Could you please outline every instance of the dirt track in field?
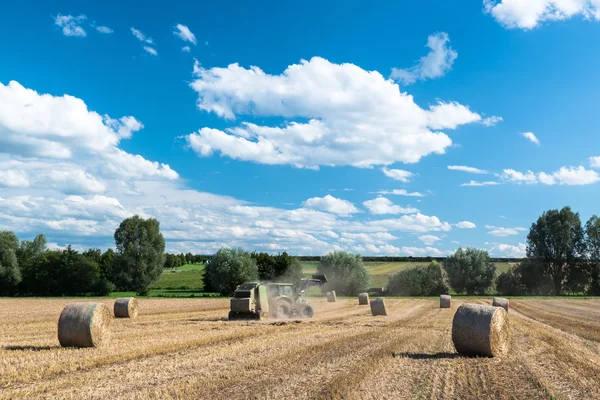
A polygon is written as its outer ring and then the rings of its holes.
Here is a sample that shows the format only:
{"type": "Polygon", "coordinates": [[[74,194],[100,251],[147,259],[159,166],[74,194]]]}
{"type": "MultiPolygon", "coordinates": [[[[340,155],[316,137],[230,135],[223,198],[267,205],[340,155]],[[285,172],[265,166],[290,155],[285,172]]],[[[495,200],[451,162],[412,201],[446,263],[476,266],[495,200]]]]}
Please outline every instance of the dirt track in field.
{"type": "MultiPolygon", "coordinates": [[[[342,299],[333,304],[313,299],[316,312],[314,319],[251,322],[227,322],[228,299],[147,299],[140,301],[140,317],[135,320],[115,320],[111,345],[98,349],[61,349],[56,336],[58,315],[70,299],[0,299],[0,399],[44,398],[49,399],[87,399],[91,398],[136,399],[190,398],[197,399],[466,399],[528,399],[545,398],[568,399],[600,399],[600,300],[513,300],[510,312],[512,346],[508,356],[500,359],[460,357],[455,353],[451,340],[451,321],[460,301],[454,301],[451,309],[439,309],[437,300],[387,300],[389,317],[372,317],[367,306],[358,306],[355,300],[342,299]]],[[[490,303],[483,300],[471,300],[478,303],[490,303]]],[[[112,306],[112,300],[102,300],[112,306]]]]}

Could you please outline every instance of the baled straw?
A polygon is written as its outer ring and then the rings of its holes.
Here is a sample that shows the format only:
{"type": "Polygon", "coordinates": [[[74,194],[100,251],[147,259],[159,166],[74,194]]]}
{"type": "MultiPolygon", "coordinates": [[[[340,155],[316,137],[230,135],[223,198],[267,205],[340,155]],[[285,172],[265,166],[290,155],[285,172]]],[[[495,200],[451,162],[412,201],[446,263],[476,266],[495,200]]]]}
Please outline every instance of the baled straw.
{"type": "Polygon", "coordinates": [[[387,313],[385,302],[385,300],[383,297],[379,297],[375,299],[370,301],[370,306],[373,317],[374,316],[382,315],[386,317],[387,313]]]}
{"type": "Polygon", "coordinates": [[[440,308],[451,308],[451,296],[449,295],[440,295],[440,308]]]}
{"type": "Polygon", "coordinates": [[[113,316],[108,307],[101,303],[85,302],[68,304],[63,310],[58,321],[58,339],[62,347],[97,347],[101,346],[110,340],[111,327],[113,320],[113,316]]]}
{"type": "Polygon", "coordinates": [[[452,327],[452,339],[457,352],[464,355],[478,355],[494,357],[506,354],[509,348],[510,338],[510,326],[507,312],[502,308],[485,305],[462,304],[458,309],[454,317],[452,327]]]}
{"type": "Polygon", "coordinates": [[[137,299],[133,298],[120,298],[115,301],[114,308],[114,314],[116,318],[136,318],[138,314],[138,304],[137,299]]]}
{"type": "Polygon", "coordinates": [[[509,300],[505,298],[494,297],[493,299],[493,303],[492,305],[496,307],[500,307],[504,308],[508,313],[509,309],[509,300]]]}
{"type": "Polygon", "coordinates": [[[327,301],[330,302],[336,302],[336,294],[334,290],[327,292],[327,301]]]}
{"type": "Polygon", "coordinates": [[[358,297],[359,303],[359,305],[369,305],[369,294],[367,293],[359,293],[358,297]]]}

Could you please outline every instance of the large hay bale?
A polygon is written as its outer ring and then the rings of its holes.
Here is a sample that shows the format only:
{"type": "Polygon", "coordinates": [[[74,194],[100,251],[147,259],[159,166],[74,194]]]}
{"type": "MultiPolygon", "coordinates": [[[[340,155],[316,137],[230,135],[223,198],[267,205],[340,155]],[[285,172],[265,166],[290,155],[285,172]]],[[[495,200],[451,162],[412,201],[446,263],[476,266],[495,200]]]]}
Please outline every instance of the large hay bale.
{"type": "Polygon", "coordinates": [[[505,298],[494,297],[493,299],[493,303],[492,305],[496,307],[500,307],[504,308],[508,313],[509,309],[509,300],[505,298]]]}
{"type": "Polygon", "coordinates": [[[452,332],[452,339],[455,347],[458,353],[466,355],[499,356],[504,354],[508,351],[510,339],[510,326],[507,312],[502,308],[485,305],[463,304],[458,309],[453,319],[452,332]]]}
{"type": "Polygon", "coordinates": [[[136,318],[138,314],[138,304],[137,299],[133,298],[120,298],[115,301],[114,308],[114,314],[116,318],[136,318]]]}
{"type": "Polygon", "coordinates": [[[451,296],[449,295],[440,295],[440,308],[451,308],[451,296]]]}
{"type": "Polygon", "coordinates": [[[369,294],[367,293],[359,293],[358,297],[359,303],[359,305],[369,305],[369,294]]]}
{"type": "Polygon", "coordinates": [[[97,347],[102,345],[109,341],[110,337],[110,331],[113,320],[113,316],[108,307],[101,303],[85,302],[68,304],[63,310],[58,321],[58,339],[62,347],[97,347]]]}
{"type": "Polygon", "coordinates": [[[336,302],[336,294],[334,290],[327,292],[327,301],[330,302],[336,302]]]}
{"type": "Polygon", "coordinates": [[[375,299],[370,301],[370,306],[373,317],[374,316],[382,315],[385,316],[387,315],[387,312],[385,304],[385,300],[383,297],[379,297],[375,299]]]}

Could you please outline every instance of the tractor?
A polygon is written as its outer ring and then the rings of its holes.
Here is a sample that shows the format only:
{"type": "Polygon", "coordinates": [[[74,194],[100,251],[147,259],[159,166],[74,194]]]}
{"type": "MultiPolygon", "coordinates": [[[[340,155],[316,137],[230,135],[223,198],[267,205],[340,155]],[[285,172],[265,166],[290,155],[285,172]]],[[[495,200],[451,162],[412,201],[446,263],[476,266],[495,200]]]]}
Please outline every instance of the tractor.
{"type": "Polygon", "coordinates": [[[309,318],[313,317],[314,312],[313,308],[303,297],[309,287],[322,285],[328,281],[325,275],[314,275],[309,279],[302,279],[295,284],[285,283],[271,283],[263,284],[259,282],[251,282],[245,283],[237,287],[231,300],[231,310],[229,314],[229,320],[246,319],[254,319],[259,320],[266,317],[275,318],[305,317],[309,318]]]}

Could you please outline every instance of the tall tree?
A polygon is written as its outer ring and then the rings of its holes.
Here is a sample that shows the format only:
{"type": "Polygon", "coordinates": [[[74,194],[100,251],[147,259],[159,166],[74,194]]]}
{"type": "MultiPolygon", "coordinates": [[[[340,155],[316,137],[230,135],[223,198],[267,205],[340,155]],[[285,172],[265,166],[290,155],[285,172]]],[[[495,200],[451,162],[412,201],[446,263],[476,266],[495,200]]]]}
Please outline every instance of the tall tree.
{"type": "Polygon", "coordinates": [[[205,290],[213,290],[218,292],[223,295],[232,295],[237,286],[245,282],[257,280],[259,276],[256,262],[248,252],[240,248],[221,248],[212,258],[204,270],[205,282],[205,290]]]}
{"type": "Polygon", "coordinates": [[[19,243],[19,247],[17,251],[17,256],[20,267],[23,268],[33,260],[41,255],[46,249],[46,238],[44,234],[40,233],[32,240],[23,240],[19,243]]]}
{"type": "Polygon", "coordinates": [[[165,241],[163,236],[160,232],[160,223],[154,218],[144,219],[136,215],[121,222],[114,235],[116,246],[115,260],[113,268],[114,283],[122,289],[135,291],[139,295],[148,294],[149,286],[159,278],[163,270],[164,260],[165,241]]]}
{"type": "Polygon", "coordinates": [[[585,227],[586,239],[586,245],[589,257],[589,267],[590,285],[588,289],[588,293],[594,295],[600,295],[600,218],[594,214],[587,222],[585,227]]]}
{"type": "Polygon", "coordinates": [[[466,292],[468,295],[477,294],[484,294],[490,287],[494,281],[496,266],[491,261],[487,251],[473,248],[464,249],[460,248],[454,254],[450,256],[444,261],[444,265],[450,286],[458,293],[466,292]]]}
{"type": "Polygon", "coordinates": [[[19,244],[19,240],[13,232],[7,231],[0,231],[0,295],[11,295],[15,293],[17,286],[21,281],[22,277],[17,257],[17,252],[19,244]]]}
{"type": "Polygon", "coordinates": [[[336,251],[327,254],[321,257],[317,270],[318,274],[326,274],[328,281],[325,288],[335,290],[338,294],[347,295],[356,295],[369,289],[370,281],[370,277],[363,263],[362,258],[359,254],[354,254],[340,251],[336,251]]]}
{"type": "Polygon", "coordinates": [[[531,227],[527,239],[527,256],[541,263],[545,272],[552,278],[555,294],[560,295],[570,269],[582,268],[582,260],[585,254],[585,247],[584,234],[579,215],[575,213],[568,206],[558,210],[550,210],[543,213],[531,227]]]}

